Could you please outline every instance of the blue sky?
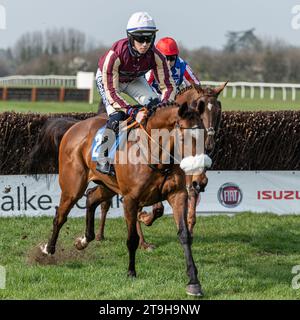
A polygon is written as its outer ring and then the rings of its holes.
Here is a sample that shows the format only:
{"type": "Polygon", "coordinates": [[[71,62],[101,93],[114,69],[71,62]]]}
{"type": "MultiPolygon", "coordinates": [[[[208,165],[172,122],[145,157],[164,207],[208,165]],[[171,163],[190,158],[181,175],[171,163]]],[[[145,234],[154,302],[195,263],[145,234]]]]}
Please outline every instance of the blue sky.
{"type": "Polygon", "coordinates": [[[189,49],[205,46],[221,48],[226,41],[225,35],[227,31],[237,31],[244,30],[254,27],[257,35],[267,39],[282,39],[291,44],[300,46],[300,29],[294,31],[290,24],[293,17],[292,9],[296,4],[300,5],[300,0],[253,0],[249,1],[235,0],[216,0],[212,1],[194,0],[105,0],[53,0],[49,1],[33,0],[0,0],[0,6],[4,7],[6,12],[6,30],[0,30],[0,48],[11,47],[24,32],[64,27],[70,27],[78,29],[86,33],[96,44],[101,43],[108,45],[125,36],[126,23],[131,14],[136,11],[148,11],[154,18],[159,29],[158,37],[172,36],[189,49]]]}

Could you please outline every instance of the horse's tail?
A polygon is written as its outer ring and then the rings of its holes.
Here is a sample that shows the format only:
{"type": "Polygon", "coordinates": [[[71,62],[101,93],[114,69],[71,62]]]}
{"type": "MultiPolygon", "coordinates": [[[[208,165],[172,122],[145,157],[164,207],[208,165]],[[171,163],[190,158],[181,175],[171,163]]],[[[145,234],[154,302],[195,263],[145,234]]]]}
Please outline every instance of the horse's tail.
{"type": "Polygon", "coordinates": [[[45,174],[56,172],[58,172],[58,161],[59,149],[60,143],[67,130],[80,120],[72,118],[49,118],[45,123],[41,129],[37,141],[29,155],[28,160],[26,166],[28,173],[33,175],[36,177],[40,174],[44,173],[45,174]]]}

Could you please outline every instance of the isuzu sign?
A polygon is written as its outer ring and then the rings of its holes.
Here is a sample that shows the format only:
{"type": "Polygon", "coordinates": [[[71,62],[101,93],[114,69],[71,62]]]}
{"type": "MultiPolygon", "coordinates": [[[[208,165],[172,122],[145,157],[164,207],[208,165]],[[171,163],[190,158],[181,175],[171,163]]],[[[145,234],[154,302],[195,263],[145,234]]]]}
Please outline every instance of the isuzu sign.
{"type": "Polygon", "coordinates": [[[218,193],[218,199],[219,201],[224,207],[231,208],[237,207],[241,202],[243,197],[242,192],[238,185],[234,183],[229,182],[224,184],[219,188],[218,193]]]}
{"type": "Polygon", "coordinates": [[[260,200],[300,200],[300,191],[290,190],[261,190],[257,192],[257,199],[260,200]]]}

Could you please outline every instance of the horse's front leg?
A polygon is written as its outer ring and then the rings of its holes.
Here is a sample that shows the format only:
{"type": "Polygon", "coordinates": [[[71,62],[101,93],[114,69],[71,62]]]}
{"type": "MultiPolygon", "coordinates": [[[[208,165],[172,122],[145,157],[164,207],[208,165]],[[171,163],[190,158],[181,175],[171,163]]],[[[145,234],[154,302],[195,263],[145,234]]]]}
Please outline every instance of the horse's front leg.
{"type": "Polygon", "coordinates": [[[199,194],[192,189],[190,188],[188,191],[188,211],[187,218],[188,228],[192,238],[193,236],[193,230],[196,223],[196,209],[198,197],[200,197],[200,194],[199,194]]]}
{"type": "Polygon", "coordinates": [[[189,278],[189,282],[186,290],[187,294],[197,296],[202,296],[203,294],[200,283],[198,277],[198,272],[192,255],[191,244],[191,235],[188,229],[187,224],[187,212],[188,198],[186,190],[182,190],[177,192],[170,194],[167,199],[169,203],[173,210],[174,218],[177,226],[179,239],[184,251],[186,261],[187,273],[189,278]]]}
{"type": "Polygon", "coordinates": [[[139,243],[139,236],[137,232],[137,228],[136,226],[137,222],[138,206],[137,202],[129,197],[130,196],[125,196],[123,200],[123,203],[124,213],[126,221],[128,233],[127,242],[127,246],[129,254],[129,259],[128,276],[132,277],[136,277],[135,262],[136,250],[137,250],[139,243]]]}
{"type": "Polygon", "coordinates": [[[198,175],[194,176],[194,177],[190,175],[186,175],[186,182],[188,193],[188,217],[187,215],[188,228],[191,234],[192,237],[193,235],[193,230],[196,223],[196,209],[198,200],[200,196],[200,193],[205,191],[205,189],[208,183],[208,179],[206,175],[205,171],[198,175]]]}

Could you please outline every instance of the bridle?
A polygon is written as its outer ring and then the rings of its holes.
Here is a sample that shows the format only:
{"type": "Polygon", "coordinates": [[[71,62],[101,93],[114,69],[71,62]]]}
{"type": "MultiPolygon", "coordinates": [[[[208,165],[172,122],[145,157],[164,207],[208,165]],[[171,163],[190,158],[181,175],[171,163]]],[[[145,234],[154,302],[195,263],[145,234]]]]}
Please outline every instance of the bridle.
{"type": "MultiPolygon", "coordinates": [[[[211,120],[208,127],[207,128],[203,122],[203,125],[207,133],[207,135],[212,137],[216,134],[215,129],[211,124],[211,120]]],[[[201,98],[206,97],[206,98],[213,97],[217,98],[216,97],[214,94],[210,93],[203,94],[203,95],[196,100],[194,101],[200,101],[201,98]]],[[[204,101],[205,105],[205,109],[206,109],[206,105],[208,105],[207,108],[209,109],[209,113],[214,105],[211,103],[210,102],[206,103],[204,101]],[[212,106],[209,106],[210,105],[212,106]]]]}

